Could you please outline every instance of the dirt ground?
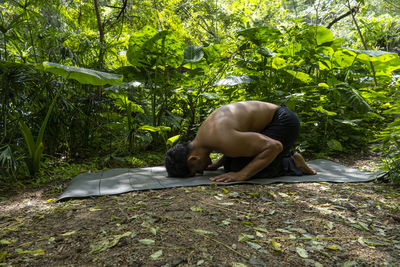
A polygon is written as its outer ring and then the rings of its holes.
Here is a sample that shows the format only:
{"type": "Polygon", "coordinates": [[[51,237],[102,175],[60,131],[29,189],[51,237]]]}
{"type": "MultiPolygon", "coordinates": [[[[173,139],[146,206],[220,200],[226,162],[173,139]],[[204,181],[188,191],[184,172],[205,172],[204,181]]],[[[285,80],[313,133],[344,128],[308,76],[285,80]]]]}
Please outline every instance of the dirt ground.
{"type": "MultiPolygon", "coordinates": [[[[246,266],[400,266],[400,189],[393,186],[382,183],[349,184],[315,183],[258,185],[204,186],[133,192],[120,195],[59,202],[54,201],[61,193],[66,183],[35,190],[27,190],[1,200],[0,207],[0,266],[233,266],[237,267],[246,266]]],[[[375,167],[373,160],[343,159],[349,165],[362,169],[375,167]]]]}

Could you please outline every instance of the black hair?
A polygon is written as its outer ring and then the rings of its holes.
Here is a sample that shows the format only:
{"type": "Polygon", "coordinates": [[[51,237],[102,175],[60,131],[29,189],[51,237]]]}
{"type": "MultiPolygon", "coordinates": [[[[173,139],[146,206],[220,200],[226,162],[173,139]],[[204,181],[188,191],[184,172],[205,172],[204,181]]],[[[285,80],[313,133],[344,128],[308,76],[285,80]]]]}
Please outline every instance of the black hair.
{"type": "Polygon", "coordinates": [[[187,177],[191,173],[187,161],[189,155],[193,149],[193,145],[188,143],[184,144],[180,144],[176,145],[167,151],[164,157],[164,163],[169,177],[187,177]]]}

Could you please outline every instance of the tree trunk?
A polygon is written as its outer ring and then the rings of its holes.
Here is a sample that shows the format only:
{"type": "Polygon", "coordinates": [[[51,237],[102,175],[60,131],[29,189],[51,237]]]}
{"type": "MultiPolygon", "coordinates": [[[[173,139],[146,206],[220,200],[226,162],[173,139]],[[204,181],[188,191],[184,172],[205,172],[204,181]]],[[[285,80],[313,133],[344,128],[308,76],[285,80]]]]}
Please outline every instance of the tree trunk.
{"type": "Polygon", "coordinates": [[[99,48],[98,64],[100,69],[102,69],[104,64],[104,44],[105,46],[104,39],[104,26],[101,21],[100,11],[98,5],[98,0],[94,0],[94,4],[96,15],[97,23],[99,34],[100,50],[99,48]]]}

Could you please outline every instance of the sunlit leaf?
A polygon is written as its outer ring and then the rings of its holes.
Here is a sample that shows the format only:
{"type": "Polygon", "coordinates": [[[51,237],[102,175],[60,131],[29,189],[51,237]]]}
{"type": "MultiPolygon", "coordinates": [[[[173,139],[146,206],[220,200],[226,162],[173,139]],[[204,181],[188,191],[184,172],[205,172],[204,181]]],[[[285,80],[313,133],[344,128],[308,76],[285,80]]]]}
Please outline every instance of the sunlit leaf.
{"type": "Polygon", "coordinates": [[[252,240],[255,238],[254,235],[250,235],[242,233],[240,235],[239,233],[238,241],[240,242],[244,242],[252,240]]]}
{"type": "Polygon", "coordinates": [[[155,243],[155,241],[151,239],[141,239],[137,241],[140,243],[146,245],[154,245],[155,243]]]}
{"type": "Polygon", "coordinates": [[[361,244],[362,246],[366,246],[368,245],[364,242],[364,238],[360,236],[357,240],[359,244],[361,244]]]}
{"type": "Polygon", "coordinates": [[[0,245],[5,246],[6,245],[10,245],[12,242],[9,240],[5,239],[1,239],[0,241],[0,245]]]}
{"type": "Polygon", "coordinates": [[[271,248],[275,251],[280,252],[282,251],[282,247],[281,249],[282,245],[281,244],[273,240],[271,240],[270,243],[271,248]]]}
{"type": "Polygon", "coordinates": [[[202,47],[194,45],[190,46],[187,46],[184,51],[184,64],[187,63],[193,63],[198,62],[204,57],[204,53],[202,49],[202,47]]]}
{"type": "Polygon", "coordinates": [[[320,87],[329,88],[329,85],[325,83],[319,83],[318,86],[320,87]]]}
{"type": "Polygon", "coordinates": [[[286,233],[291,234],[292,232],[288,230],[279,228],[278,228],[276,229],[275,230],[275,231],[283,233],[286,233]]]}
{"type": "Polygon", "coordinates": [[[336,67],[341,68],[347,68],[353,65],[355,61],[356,57],[356,53],[351,51],[345,50],[338,50],[337,52],[336,50],[332,57],[332,61],[335,63],[336,67]]]}
{"type": "Polygon", "coordinates": [[[252,83],[258,81],[258,77],[257,76],[243,75],[233,75],[229,77],[228,78],[222,79],[214,83],[214,85],[223,86],[232,86],[245,84],[252,83]]]}
{"type": "Polygon", "coordinates": [[[309,83],[313,81],[312,77],[310,75],[303,72],[298,71],[286,70],[286,72],[287,72],[294,77],[299,80],[305,83],[309,83]]]}
{"type": "Polygon", "coordinates": [[[212,232],[200,229],[194,229],[193,231],[196,233],[208,235],[206,234],[215,234],[212,232]]]}
{"type": "Polygon", "coordinates": [[[264,238],[264,235],[260,232],[256,231],[256,236],[262,238],[264,238]]]}
{"type": "Polygon", "coordinates": [[[296,247],[296,251],[299,256],[303,258],[308,258],[308,254],[306,250],[302,247],[296,247]]]}
{"type": "Polygon", "coordinates": [[[220,98],[220,96],[219,95],[214,93],[206,92],[207,93],[203,93],[200,95],[209,100],[215,100],[220,98]]]}
{"type": "Polygon", "coordinates": [[[107,240],[100,241],[100,242],[94,245],[92,245],[92,249],[90,252],[90,253],[94,253],[101,252],[105,250],[113,247],[118,244],[120,240],[124,237],[127,237],[131,235],[133,233],[129,231],[129,232],[124,233],[119,235],[114,235],[112,240],[111,241],[107,240]]]}
{"type": "Polygon", "coordinates": [[[361,228],[361,229],[365,231],[369,231],[369,229],[368,225],[362,222],[357,222],[357,223],[361,228]]]}
{"type": "MultiPolygon", "coordinates": [[[[391,60],[386,62],[374,62],[373,64],[375,71],[376,76],[381,76],[392,77],[393,73],[391,73],[399,69],[400,69],[400,58],[395,58],[391,60]]],[[[370,67],[370,65],[367,65],[367,67],[370,67]]]]}
{"type": "Polygon", "coordinates": [[[258,250],[262,248],[259,244],[248,241],[246,243],[252,248],[258,250]]]}
{"type": "Polygon", "coordinates": [[[333,244],[335,245],[330,245],[326,246],[327,249],[337,251],[338,250],[342,250],[342,247],[338,245],[337,245],[333,244]]]}
{"type": "Polygon", "coordinates": [[[68,236],[72,235],[76,233],[76,231],[71,231],[61,234],[63,236],[68,236]]]}
{"type": "Polygon", "coordinates": [[[70,78],[76,80],[80,83],[84,84],[99,85],[104,85],[108,84],[113,85],[117,84],[120,85],[122,84],[123,76],[121,75],[108,73],[89,69],[71,66],[68,66],[56,63],[48,62],[43,62],[43,69],[50,72],[61,76],[65,78],[70,78]]]}
{"type": "Polygon", "coordinates": [[[15,250],[17,252],[15,253],[22,254],[30,254],[34,256],[37,256],[45,254],[45,251],[43,249],[31,250],[23,250],[19,248],[15,250]]]}
{"type": "Polygon", "coordinates": [[[92,250],[88,253],[90,254],[99,252],[103,251],[107,249],[110,243],[108,240],[105,240],[95,245],[92,245],[92,250]]]}
{"type": "Polygon", "coordinates": [[[198,212],[203,212],[203,209],[201,207],[197,206],[192,206],[189,208],[193,211],[198,212]]]}
{"type": "Polygon", "coordinates": [[[347,261],[343,263],[343,267],[353,267],[358,266],[358,263],[355,261],[347,261]]]}
{"type": "Polygon", "coordinates": [[[288,65],[285,59],[282,58],[277,56],[278,57],[274,57],[272,61],[272,67],[276,69],[282,69],[288,66],[288,65]]]}
{"type": "Polygon", "coordinates": [[[236,203],[230,202],[221,202],[220,205],[228,206],[232,206],[236,203]]]}
{"type": "Polygon", "coordinates": [[[225,193],[223,194],[228,194],[229,192],[229,190],[225,188],[222,187],[221,190],[225,193]]]}
{"type": "Polygon", "coordinates": [[[229,225],[231,222],[228,220],[224,220],[220,223],[222,223],[222,225],[229,225]]]}
{"type": "Polygon", "coordinates": [[[321,106],[319,106],[315,108],[311,108],[314,110],[325,114],[329,116],[334,116],[338,114],[335,112],[329,111],[325,109],[321,106]]]}
{"type": "Polygon", "coordinates": [[[267,229],[260,227],[254,227],[253,229],[260,232],[268,233],[269,231],[267,229]]]}
{"type": "Polygon", "coordinates": [[[152,260],[158,260],[163,254],[163,250],[159,250],[157,251],[150,256],[152,260]]]}
{"type": "Polygon", "coordinates": [[[89,211],[92,212],[100,211],[103,209],[97,208],[90,208],[89,211]]]}
{"type": "Polygon", "coordinates": [[[176,135],[172,137],[171,137],[168,139],[166,144],[170,146],[171,146],[175,143],[177,142],[177,141],[180,137],[180,135],[176,135]]]}
{"type": "Polygon", "coordinates": [[[370,61],[375,62],[375,61],[380,62],[386,62],[390,61],[394,59],[398,59],[398,54],[393,52],[380,51],[372,50],[360,50],[346,47],[345,49],[357,53],[357,58],[358,60],[362,60],[368,62],[370,61]]]}
{"type": "Polygon", "coordinates": [[[153,132],[158,132],[169,131],[172,129],[169,127],[163,126],[159,126],[155,127],[150,125],[144,125],[138,128],[141,130],[143,130],[153,132]]]}
{"type": "Polygon", "coordinates": [[[331,30],[325,27],[321,26],[317,26],[316,35],[317,46],[318,45],[322,45],[333,41],[334,39],[333,32],[332,34],[331,30]]]}

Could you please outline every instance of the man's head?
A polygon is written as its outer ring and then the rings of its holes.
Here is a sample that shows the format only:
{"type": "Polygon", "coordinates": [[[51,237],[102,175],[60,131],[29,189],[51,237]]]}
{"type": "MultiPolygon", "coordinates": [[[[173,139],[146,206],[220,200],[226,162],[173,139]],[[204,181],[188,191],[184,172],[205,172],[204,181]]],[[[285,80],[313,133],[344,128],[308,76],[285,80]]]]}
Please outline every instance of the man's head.
{"type": "Polygon", "coordinates": [[[188,162],[187,160],[190,154],[194,147],[189,143],[186,144],[180,144],[176,145],[167,151],[164,158],[164,163],[169,176],[174,177],[186,177],[192,174],[189,168],[188,162]]]}
{"type": "Polygon", "coordinates": [[[208,153],[201,152],[200,154],[190,142],[186,144],[179,144],[173,147],[166,152],[164,159],[164,163],[169,177],[189,177],[194,176],[196,172],[202,173],[208,166],[211,162],[211,160],[208,153]]]}

